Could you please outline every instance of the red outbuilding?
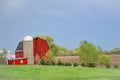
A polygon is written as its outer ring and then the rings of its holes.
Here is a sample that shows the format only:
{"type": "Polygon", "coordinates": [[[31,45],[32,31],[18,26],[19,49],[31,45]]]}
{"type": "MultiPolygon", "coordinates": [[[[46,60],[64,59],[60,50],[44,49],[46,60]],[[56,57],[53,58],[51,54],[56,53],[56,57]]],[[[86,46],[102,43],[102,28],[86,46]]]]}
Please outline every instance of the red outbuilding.
{"type": "Polygon", "coordinates": [[[19,43],[17,47],[15,53],[15,59],[8,60],[8,64],[11,65],[21,65],[34,64],[38,64],[39,63],[41,59],[50,60],[50,48],[47,42],[44,38],[42,38],[39,36],[33,38],[30,36],[26,36],[23,41],[19,42],[19,43]]]}

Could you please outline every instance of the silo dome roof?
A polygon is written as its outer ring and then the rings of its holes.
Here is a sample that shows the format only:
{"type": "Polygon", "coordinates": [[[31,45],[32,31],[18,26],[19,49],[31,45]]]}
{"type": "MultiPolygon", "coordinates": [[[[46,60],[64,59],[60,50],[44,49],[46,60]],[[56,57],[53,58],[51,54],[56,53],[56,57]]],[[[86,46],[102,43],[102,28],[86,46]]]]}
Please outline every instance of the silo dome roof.
{"type": "Polygon", "coordinates": [[[24,39],[24,41],[30,41],[34,39],[30,36],[25,36],[24,39]]]}

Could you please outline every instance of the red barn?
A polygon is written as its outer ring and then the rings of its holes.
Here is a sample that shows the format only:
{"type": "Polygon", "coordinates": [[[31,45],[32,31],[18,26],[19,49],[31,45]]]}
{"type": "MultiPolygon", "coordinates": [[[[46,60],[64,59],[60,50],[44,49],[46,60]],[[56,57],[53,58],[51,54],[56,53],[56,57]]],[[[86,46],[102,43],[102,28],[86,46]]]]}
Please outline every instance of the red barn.
{"type": "Polygon", "coordinates": [[[26,36],[23,41],[19,42],[18,46],[17,47],[15,53],[15,59],[11,60],[8,60],[8,64],[11,65],[15,64],[16,65],[21,65],[34,64],[38,64],[42,58],[46,60],[50,60],[50,48],[46,40],[45,39],[40,37],[40,36],[32,38],[31,36],[26,36]]]}

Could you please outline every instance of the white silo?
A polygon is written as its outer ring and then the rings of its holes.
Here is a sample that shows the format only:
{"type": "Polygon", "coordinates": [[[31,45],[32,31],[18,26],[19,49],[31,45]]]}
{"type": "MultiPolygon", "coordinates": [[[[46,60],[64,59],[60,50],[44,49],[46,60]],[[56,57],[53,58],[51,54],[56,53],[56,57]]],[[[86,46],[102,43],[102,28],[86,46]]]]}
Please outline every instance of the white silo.
{"type": "Polygon", "coordinates": [[[28,59],[28,64],[34,64],[34,60],[33,49],[33,38],[30,36],[25,36],[23,42],[23,47],[24,57],[27,57],[28,59]]]}

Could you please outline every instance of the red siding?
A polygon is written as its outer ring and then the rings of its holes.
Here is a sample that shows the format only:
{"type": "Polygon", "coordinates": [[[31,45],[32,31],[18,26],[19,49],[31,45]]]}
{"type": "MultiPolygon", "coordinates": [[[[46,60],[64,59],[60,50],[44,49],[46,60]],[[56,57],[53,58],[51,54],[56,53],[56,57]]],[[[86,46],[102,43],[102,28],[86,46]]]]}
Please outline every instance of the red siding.
{"type": "Polygon", "coordinates": [[[23,58],[24,56],[23,57],[23,52],[15,52],[15,58],[23,58]]]}
{"type": "Polygon", "coordinates": [[[42,57],[47,53],[50,48],[48,44],[47,45],[47,41],[41,38],[37,37],[36,39],[35,37],[33,41],[34,45],[34,64],[37,64],[42,57]]]}
{"type": "Polygon", "coordinates": [[[8,60],[8,65],[27,65],[28,63],[28,59],[26,58],[22,58],[24,59],[18,59],[12,60],[8,60]]]}
{"type": "Polygon", "coordinates": [[[8,60],[8,65],[13,65],[14,64],[14,60],[8,60]]]}

